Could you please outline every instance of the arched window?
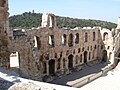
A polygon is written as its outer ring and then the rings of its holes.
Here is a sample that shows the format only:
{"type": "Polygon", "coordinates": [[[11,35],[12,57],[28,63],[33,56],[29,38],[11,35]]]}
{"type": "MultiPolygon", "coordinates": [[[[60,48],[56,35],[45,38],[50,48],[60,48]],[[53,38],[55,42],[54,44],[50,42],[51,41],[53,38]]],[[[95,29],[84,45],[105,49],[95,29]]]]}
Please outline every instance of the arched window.
{"type": "Polygon", "coordinates": [[[62,37],[62,45],[66,45],[67,40],[65,39],[67,39],[66,34],[63,34],[62,37]]]}
{"type": "Polygon", "coordinates": [[[93,41],[95,41],[95,32],[93,32],[93,41]]]}
{"type": "Polygon", "coordinates": [[[73,35],[71,33],[69,36],[68,43],[69,47],[72,47],[73,45],[73,35]]]}
{"type": "Polygon", "coordinates": [[[97,48],[95,44],[94,49],[96,49],[97,48]]]}
{"type": "Polygon", "coordinates": [[[79,33],[76,33],[75,38],[75,43],[78,44],[79,42],[79,33]]]}
{"type": "Polygon", "coordinates": [[[108,33],[106,31],[103,35],[103,40],[106,41],[108,40],[108,33]]]}
{"type": "Polygon", "coordinates": [[[50,47],[54,47],[54,43],[55,45],[54,40],[54,35],[50,35],[49,37],[49,41],[48,42],[50,47]]]}
{"type": "Polygon", "coordinates": [[[38,36],[34,36],[34,47],[37,47],[39,50],[41,46],[41,41],[39,37],[38,36]]]}
{"type": "Polygon", "coordinates": [[[78,48],[78,53],[80,53],[80,48],[78,48]]]}
{"type": "Polygon", "coordinates": [[[55,16],[50,15],[49,18],[50,23],[49,21],[49,27],[53,28],[54,26],[54,22],[55,24],[54,20],[55,22],[54,17],[55,16]]]}
{"type": "Polygon", "coordinates": [[[85,33],[85,42],[89,41],[88,40],[88,35],[89,34],[85,33]]]}

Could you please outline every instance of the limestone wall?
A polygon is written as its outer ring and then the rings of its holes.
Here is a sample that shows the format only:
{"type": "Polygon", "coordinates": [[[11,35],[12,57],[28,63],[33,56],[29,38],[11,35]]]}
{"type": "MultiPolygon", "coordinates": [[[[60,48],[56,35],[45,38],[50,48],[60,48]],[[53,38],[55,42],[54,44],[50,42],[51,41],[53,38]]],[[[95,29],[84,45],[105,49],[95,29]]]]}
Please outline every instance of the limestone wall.
{"type": "Polygon", "coordinates": [[[5,67],[9,67],[9,58],[8,43],[7,31],[8,29],[8,22],[7,24],[8,20],[8,3],[7,5],[8,1],[6,0],[0,0],[0,66],[5,67]]]}
{"type": "MultiPolygon", "coordinates": [[[[19,60],[20,64],[19,68],[22,73],[25,77],[34,79],[41,80],[41,77],[45,77],[43,80],[45,79],[46,81],[46,77],[56,75],[66,74],[71,72],[71,71],[75,69],[78,70],[83,69],[85,64],[93,65],[94,64],[102,61],[103,57],[104,57],[103,52],[105,49],[104,43],[103,43],[101,34],[100,30],[102,30],[98,27],[90,28],[85,28],[65,29],[59,29],[56,25],[55,16],[52,14],[48,14],[47,12],[47,17],[51,17],[52,18],[50,23],[53,23],[49,25],[47,25],[46,18],[44,22],[43,20],[42,22],[42,27],[38,29],[34,29],[26,32],[26,35],[15,37],[15,38],[11,40],[10,47],[11,54],[13,52],[18,52],[20,57],[19,60]]],[[[45,16],[43,16],[43,19],[44,21],[45,16]]]]}

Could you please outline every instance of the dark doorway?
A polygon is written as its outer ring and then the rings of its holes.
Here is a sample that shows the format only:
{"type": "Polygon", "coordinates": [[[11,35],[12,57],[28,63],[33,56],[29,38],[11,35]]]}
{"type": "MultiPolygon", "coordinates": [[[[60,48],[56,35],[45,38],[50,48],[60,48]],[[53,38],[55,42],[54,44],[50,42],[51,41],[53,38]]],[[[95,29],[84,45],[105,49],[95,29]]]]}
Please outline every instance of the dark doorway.
{"type": "Polygon", "coordinates": [[[85,51],[84,54],[84,63],[87,63],[87,51],[85,51]]]}
{"type": "Polygon", "coordinates": [[[102,61],[105,62],[107,61],[107,51],[105,49],[103,52],[103,56],[102,61]]]}
{"type": "Polygon", "coordinates": [[[118,58],[120,58],[120,54],[119,52],[118,58]]]}
{"type": "Polygon", "coordinates": [[[120,63],[120,52],[118,56],[118,60],[120,63]]]}
{"type": "Polygon", "coordinates": [[[68,68],[71,69],[73,68],[73,55],[69,55],[68,58],[68,68]]]}
{"type": "Polygon", "coordinates": [[[52,75],[55,73],[55,59],[54,61],[53,59],[49,61],[49,74],[52,75]]]}

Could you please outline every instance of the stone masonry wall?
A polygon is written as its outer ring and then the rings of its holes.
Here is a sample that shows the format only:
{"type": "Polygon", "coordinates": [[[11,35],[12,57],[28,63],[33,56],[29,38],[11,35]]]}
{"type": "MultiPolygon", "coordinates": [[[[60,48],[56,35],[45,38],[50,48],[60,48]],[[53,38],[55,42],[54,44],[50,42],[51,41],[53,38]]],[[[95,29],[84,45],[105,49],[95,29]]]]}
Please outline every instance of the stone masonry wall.
{"type": "Polygon", "coordinates": [[[42,19],[46,21],[42,21],[42,27],[38,29],[30,30],[32,31],[26,31],[27,35],[18,37],[11,40],[10,48],[11,52],[18,52],[20,59],[19,57],[20,66],[19,68],[22,73],[22,75],[28,78],[37,79],[35,80],[40,80],[40,81],[45,79],[46,81],[45,77],[53,76],[58,75],[67,74],[71,72],[73,70],[79,70],[83,68],[84,68],[85,65],[92,65],[101,62],[104,58],[102,57],[108,57],[102,54],[105,49],[104,44],[102,40],[101,31],[100,33],[101,29],[98,27],[90,28],[82,29],[84,28],[66,29],[59,29],[56,25],[55,16],[52,14],[47,13],[46,16],[44,13],[42,19]],[[50,16],[50,23],[46,23],[48,20],[50,16]]]}
{"type": "Polygon", "coordinates": [[[8,1],[6,0],[0,0],[0,66],[5,67],[7,67],[8,69],[9,65],[9,58],[8,43],[7,30],[8,32],[7,28],[8,30],[8,24],[7,26],[8,22],[7,24],[8,20],[8,6],[7,5],[8,1]]]}

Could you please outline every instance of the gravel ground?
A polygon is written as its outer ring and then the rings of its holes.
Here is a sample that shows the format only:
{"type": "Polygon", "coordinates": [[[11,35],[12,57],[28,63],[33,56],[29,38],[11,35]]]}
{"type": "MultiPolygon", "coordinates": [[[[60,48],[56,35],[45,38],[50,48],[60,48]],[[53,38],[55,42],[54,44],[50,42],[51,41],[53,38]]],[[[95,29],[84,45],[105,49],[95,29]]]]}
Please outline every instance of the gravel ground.
{"type": "MultiPolygon", "coordinates": [[[[33,86],[35,86],[35,85],[41,88],[39,89],[41,90],[63,90],[61,89],[66,90],[64,89],[69,90],[79,90],[79,89],[71,87],[63,86],[52,84],[40,82],[32,80],[26,79],[19,77],[19,75],[12,71],[10,71],[0,67],[0,90],[8,90],[9,87],[11,86],[11,87],[15,86],[15,87],[20,85],[20,86],[24,84],[25,86],[28,85],[30,84],[28,83],[32,83],[33,86]]],[[[27,89],[23,89],[21,86],[20,89],[13,89],[11,90],[39,90],[37,89],[33,89],[31,88],[36,88],[34,87],[30,88],[30,89],[29,88],[27,89]]]]}

